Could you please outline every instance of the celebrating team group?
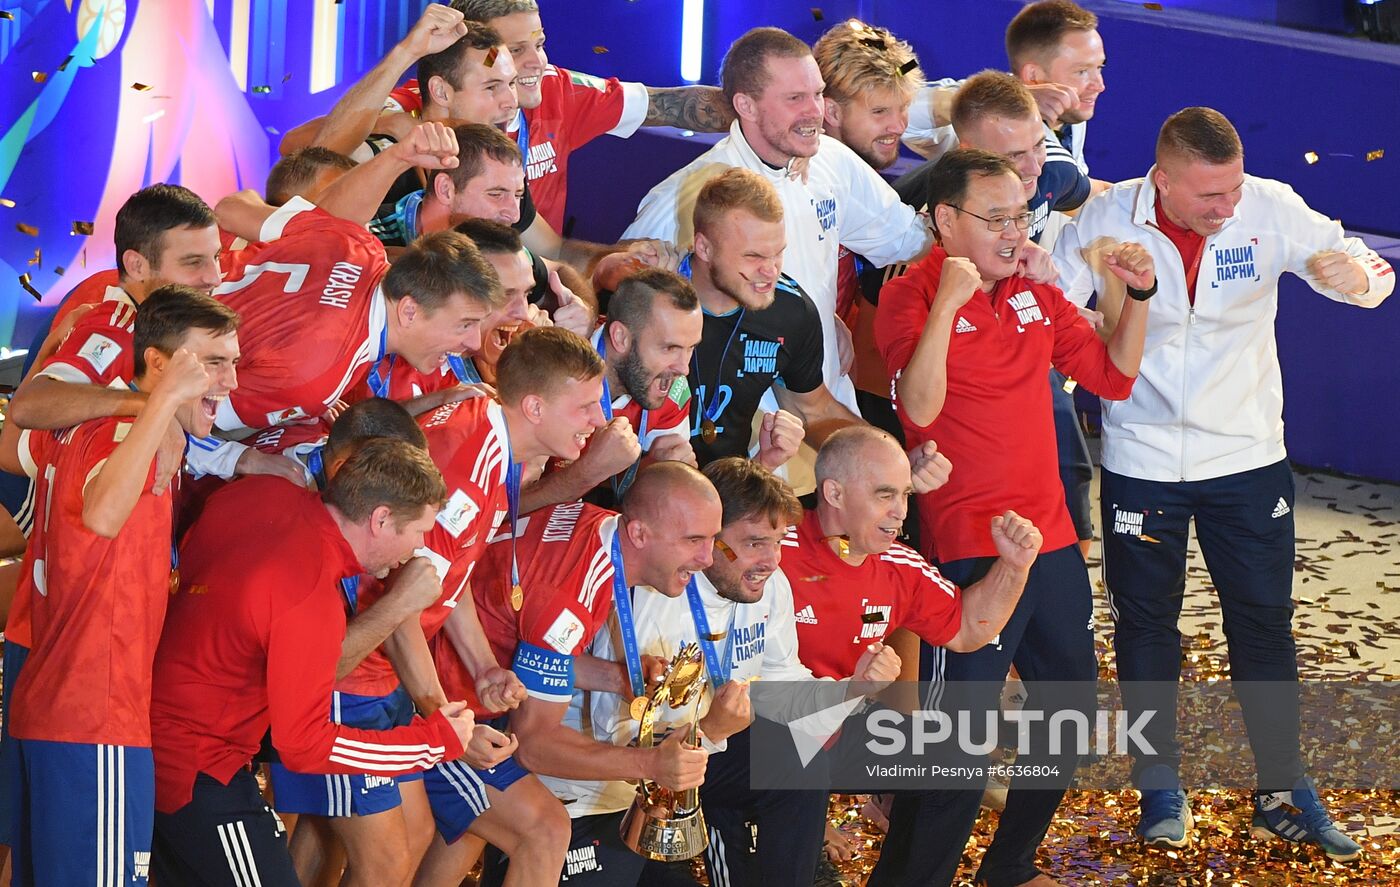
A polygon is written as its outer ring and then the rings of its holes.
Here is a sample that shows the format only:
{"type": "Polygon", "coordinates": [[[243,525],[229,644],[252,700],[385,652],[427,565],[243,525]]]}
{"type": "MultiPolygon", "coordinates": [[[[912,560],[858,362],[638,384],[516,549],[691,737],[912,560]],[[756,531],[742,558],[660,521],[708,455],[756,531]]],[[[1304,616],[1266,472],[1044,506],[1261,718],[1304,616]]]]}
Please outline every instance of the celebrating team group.
{"type": "MultiPolygon", "coordinates": [[[[410,33],[321,116],[288,133],[264,191],[200,197],[174,184],[134,193],[115,217],[116,268],[85,280],[61,305],[0,433],[0,469],[31,477],[31,495],[15,519],[28,538],[5,625],[0,827],[15,885],[457,885],[482,860],[482,884],[666,884],[686,876],[646,858],[620,834],[641,783],[671,794],[698,789],[709,884],[809,887],[824,849],[826,791],[753,787],[749,753],[797,709],[754,710],[753,680],[831,690],[857,707],[898,677],[952,682],[1076,682],[1092,697],[1097,671],[1088,551],[1092,470],[1070,393],[1079,384],[1104,402],[1100,527],[1116,658],[1127,710],[1173,710],[1175,686],[1190,522],[1217,590],[1236,680],[1298,682],[1291,618],[1294,486],[1283,443],[1282,386],[1272,327],[1284,271],[1333,301],[1373,308],[1395,287],[1391,266],[1282,183],[1245,174],[1242,141],[1225,115],[1195,106],[1166,118],[1145,176],[1115,184],[1090,178],[1083,143],[1104,83],[1105,49],[1095,16],[1068,0],[1031,2],[1006,27],[1007,68],[928,82],[907,42],[874,25],[842,21],[811,46],[779,28],[755,27],[728,48],[718,86],[652,87],[550,66],[535,0],[461,0],[428,7],[410,33]],[[726,133],[710,149],[651,189],[617,244],[564,237],[569,153],[604,133],[626,139],[644,125],[726,133]],[[704,665],[693,715],[654,700],[689,651],[704,665]],[[927,159],[891,185],[882,177],[903,144],[927,159]]],[[[1259,775],[1251,829],[1349,860],[1362,852],[1331,820],[1300,758],[1298,707],[1241,698],[1259,775]]],[[[896,791],[872,885],[951,885],[983,799],[981,787],[896,791]]],[[[991,887],[1056,884],[1035,860],[1065,789],[1013,783],[975,879],[991,887]]],[[[1133,768],[1143,842],[1184,848],[1194,829],[1173,718],[1156,718],[1133,768]]],[[[1072,752],[1031,758],[1074,771],[1072,752]]]]}

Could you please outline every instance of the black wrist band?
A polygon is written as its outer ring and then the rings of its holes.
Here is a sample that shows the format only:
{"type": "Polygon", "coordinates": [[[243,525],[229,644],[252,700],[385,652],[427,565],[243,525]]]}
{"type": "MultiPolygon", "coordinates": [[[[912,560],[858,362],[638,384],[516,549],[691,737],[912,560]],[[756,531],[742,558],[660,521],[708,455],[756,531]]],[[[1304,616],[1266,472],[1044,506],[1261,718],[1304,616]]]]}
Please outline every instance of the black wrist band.
{"type": "Polygon", "coordinates": [[[1155,277],[1149,289],[1144,290],[1140,290],[1130,286],[1127,287],[1127,295],[1135,301],[1148,301],[1157,291],[1157,283],[1155,277]]]}

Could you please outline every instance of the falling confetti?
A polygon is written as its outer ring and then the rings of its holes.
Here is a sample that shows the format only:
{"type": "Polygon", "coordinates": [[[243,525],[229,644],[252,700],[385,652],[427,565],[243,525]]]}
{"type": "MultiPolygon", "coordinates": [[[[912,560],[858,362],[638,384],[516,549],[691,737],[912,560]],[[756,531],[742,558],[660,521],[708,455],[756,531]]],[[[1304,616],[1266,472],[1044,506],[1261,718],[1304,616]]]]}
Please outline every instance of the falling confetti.
{"type": "Polygon", "coordinates": [[[64,266],[55,266],[54,271],[55,275],[61,276],[65,274],[66,270],[64,266]]]}
{"type": "Polygon", "coordinates": [[[142,122],[151,123],[164,116],[166,112],[165,109],[160,109],[144,117],[142,122]]]}
{"type": "Polygon", "coordinates": [[[1312,165],[1318,163],[1320,158],[1316,152],[1310,151],[1304,154],[1304,158],[1307,164],[1312,165]]]}
{"type": "Polygon", "coordinates": [[[811,7],[811,13],[814,21],[819,22],[824,21],[824,14],[821,8],[817,7],[811,7]]]}
{"type": "Polygon", "coordinates": [[[16,205],[14,201],[10,199],[6,198],[0,198],[0,205],[8,208],[12,208],[16,205]]]}
{"type": "Polygon", "coordinates": [[[57,71],[64,72],[69,64],[73,59],[73,55],[68,55],[63,62],[59,65],[57,71]]]}
{"type": "Polygon", "coordinates": [[[34,252],[34,256],[28,260],[28,266],[35,266],[42,269],[42,248],[36,248],[34,252]]]}
{"type": "Polygon", "coordinates": [[[1143,7],[1149,10],[1158,11],[1162,11],[1164,7],[1161,3],[1151,2],[1143,3],[1143,7]]]}
{"type": "Polygon", "coordinates": [[[70,235],[78,235],[89,236],[93,234],[94,230],[94,223],[86,221],[73,221],[70,235]]]}
{"type": "Polygon", "coordinates": [[[899,73],[902,75],[906,75],[919,66],[917,59],[911,58],[904,63],[899,69],[899,73]]]}
{"type": "Polygon", "coordinates": [[[282,79],[282,83],[288,83],[292,77],[292,73],[286,73],[282,79]]]}
{"type": "Polygon", "coordinates": [[[498,48],[493,46],[487,52],[484,59],[483,64],[485,67],[489,68],[493,67],[498,57],[499,52],[498,48]]]}
{"type": "Polygon", "coordinates": [[[1376,150],[1368,151],[1366,155],[1366,161],[1369,162],[1381,159],[1383,158],[1385,153],[1384,149],[1378,149],[1376,150]]]}
{"type": "Polygon", "coordinates": [[[131,89],[135,91],[142,92],[148,91],[152,89],[152,86],[138,82],[132,82],[131,89]]]}
{"type": "Polygon", "coordinates": [[[38,301],[42,301],[43,295],[32,285],[30,273],[26,273],[20,275],[18,279],[21,286],[28,292],[38,301]]]}
{"type": "Polygon", "coordinates": [[[254,85],[251,90],[253,93],[262,94],[269,94],[272,90],[271,86],[267,85],[254,85]]]}
{"type": "Polygon", "coordinates": [[[31,236],[38,236],[40,230],[36,227],[25,223],[17,223],[16,227],[19,232],[31,236]]]}
{"type": "Polygon", "coordinates": [[[12,12],[6,11],[0,11],[0,19],[5,20],[14,21],[15,18],[12,12]]]}
{"type": "Polygon", "coordinates": [[[40,71],[32,71],[32,78],[35,83],[44,84],[48,77],[47,73],[40,71]]]}
{"type": "Polygon", "coordinates": [[[608,51],[607,47],[599,45],[593,47],[593,52],[596,54],[606,54],[608,51]]]}

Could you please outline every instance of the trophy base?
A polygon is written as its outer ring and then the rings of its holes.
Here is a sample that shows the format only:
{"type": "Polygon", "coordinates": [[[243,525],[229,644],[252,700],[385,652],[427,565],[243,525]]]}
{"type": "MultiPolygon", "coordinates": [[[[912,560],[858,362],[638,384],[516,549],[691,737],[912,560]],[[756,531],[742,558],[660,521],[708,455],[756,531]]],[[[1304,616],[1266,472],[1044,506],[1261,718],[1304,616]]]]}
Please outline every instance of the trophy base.
{"type": "Polygon", "coordinates": [[[708,844],[707,831],[702,812],[699,808],[684,816],[673,818],[662,818],[648,813],[638,800],[634,802],[625,815],[620,828],[620,836],[624,844],[634,852],[650,860],[662,862],[673,862],[691,859],[704,851],[708,844]]]}

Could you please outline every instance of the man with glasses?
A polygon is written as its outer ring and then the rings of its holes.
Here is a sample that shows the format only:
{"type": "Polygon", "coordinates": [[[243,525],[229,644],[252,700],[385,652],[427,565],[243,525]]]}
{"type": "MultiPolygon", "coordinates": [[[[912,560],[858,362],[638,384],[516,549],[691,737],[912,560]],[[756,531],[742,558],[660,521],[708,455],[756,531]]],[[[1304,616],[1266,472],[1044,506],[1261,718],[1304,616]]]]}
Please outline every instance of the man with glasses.
{"type": "MultiPolygon", "coordinates": [[[[1042,553],[1031,568],[1021,600],[1003,630],[987,646],[970,653],[940,652],[935,661],[943,680],[1000,683],[1013,663],[1035,697],[1037,681],[1084,682],[1069,704],[1092,707],[1096,674],[1090,582],[1060,486],[1046,366],[1056,364],[1106,399],[1123,399],[1130,393],[1143,350],[1148,299],[1156,289],[1152,258],[1136,243],[1112,245],[1106,267],[1127,285],[1130,297],[1114,334],[1105,345],[1057,288],[1027,280],[1018,268],[1031,223],[1021,174],[1003,155],[961,147],[942,158],[928,178],[927,202],[939,243],[929,255],[883,288],[876,321],[876,341],[894,377],[895,406],[911,446],[933,438],[955,467],[946,485],[918,496],[922,552],[952,582],[964,588],[985,576],[998,554],[986,530],[988,516],[1010,509],[1034,523],[1044,535],[1042,553]]],[[[903,793],[895,800],[887,846],[870,884],[951,884],[979,807],[980,789],[903,793]]],[[[1063,788],[1017,785],[1012,787],[994,839],[976,877],[991,887],[1055,884],[1035,868],[1034,857],[1063,794],[1063,788]]],[[[1077,763],[1073,751],[1050,758],[1032,729],[1032,752],[1016,763],[1054,766],[1065,782],[1077,763]]]]}

